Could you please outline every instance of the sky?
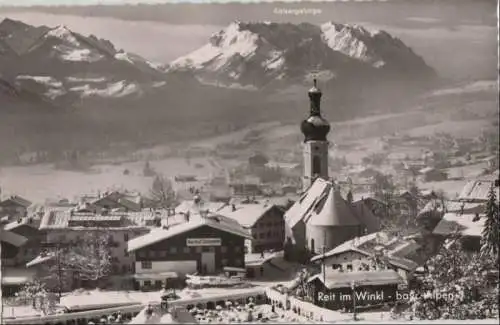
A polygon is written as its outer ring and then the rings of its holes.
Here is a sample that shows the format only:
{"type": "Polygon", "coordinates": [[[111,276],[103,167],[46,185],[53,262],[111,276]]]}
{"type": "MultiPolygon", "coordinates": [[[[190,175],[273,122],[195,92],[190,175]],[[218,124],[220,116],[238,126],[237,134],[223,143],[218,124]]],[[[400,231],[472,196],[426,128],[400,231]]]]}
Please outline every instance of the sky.
{"type": "MultiPolygon", "coordinates": [[[[133,4],[142,3],[146,4],[163,3],[170,2],[168,3],[185,2],[198,3],[221,2],[221,3],[228,2],[264,2],[268,1],[271,2],[274,0],[13,0],[0,0],[0,6],[12,6],[14,2],[16,6],[24,6],[43,5],[47,6],[54,5],[87,5],[104,4],[108,5],[117,4],[133,4]]],[[[329,0],[332,1],[355,1],[360,2],[367,1],[365,2],[376,1],[387,1],[385,0],[329,0]]],[[[279,0],[282,2],[296,2],[301,0],[279,0]]],[[[326,1],[324,0],[307,0],[310,1],[326,1]]]]}
{"type": "MultiPolygon", "coordinates": [[[[132,4],[143,3],[148,4],[161,3],[190,2],[194,3],[213,2],[255,2],[252,0],[186,0],[15,0],[15,5],[18,6],[47,5],[45,6],[56,5],[81,5],[110,4],[123,4],[128,3],[132,4]]],[[[11,0],[0,0],[0,6],[12,6],[14,2],[11,0]]],[[[286,2],[292,2],[298,0],[280,0],[286,2]]]]}

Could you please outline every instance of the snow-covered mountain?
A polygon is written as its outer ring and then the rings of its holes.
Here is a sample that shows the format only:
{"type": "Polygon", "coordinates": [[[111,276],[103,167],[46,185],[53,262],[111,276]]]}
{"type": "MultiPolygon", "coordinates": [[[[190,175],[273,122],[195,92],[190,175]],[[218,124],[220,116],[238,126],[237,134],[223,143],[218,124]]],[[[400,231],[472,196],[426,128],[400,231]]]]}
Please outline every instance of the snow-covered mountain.
{"type": "Polygon", "coordinates": [[[392,74],[396,77],[419,78],[433,75],[433,70],[416,54],[400,40],[391,36],[387,32],[369,30],[359,25],[340,24],[328,22],[320,26],[304,23],[299,25],[287,23],[250,23],[234,22],[210,38],[208,43],[199,49],[172,62],[169,67],[169,71],[182,70],[192,70],[201,78],[208,81],[216,80],[222,83],[261,86],[276,84],[275,80],[298,82],[308,81],[313,73],[326,80],[336,79],[340,81],[356,72],[362,77],[379,75],[385,77],[392,74]]]}
{"type": "Polygon", "coordinates": [[[97,97],[108,98],[119,98],[129,96],[140,96],[143,88],[148,88],[164,80],[165,74],[154,64],[138,55],[115,49],[112,43],[92,35],[84,36],[71,30],[65,26],[58,26],[51,28],[45,26],[35,27],[13,20],[7,19],[0,23],[0,55],[9,56],[0,67],[5,75],[11,78],[17,86],[36,92],[56,102],[67,104],[74,102],[97,97]]]}

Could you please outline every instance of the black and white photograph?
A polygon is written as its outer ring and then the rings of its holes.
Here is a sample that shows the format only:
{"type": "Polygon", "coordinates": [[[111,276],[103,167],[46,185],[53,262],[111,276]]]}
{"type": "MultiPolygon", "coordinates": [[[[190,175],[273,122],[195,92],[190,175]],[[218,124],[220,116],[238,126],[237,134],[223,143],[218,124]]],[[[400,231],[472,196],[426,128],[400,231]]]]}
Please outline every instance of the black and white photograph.
{"type": "Polygon", "coordinates": [[[498,0],[326,0],[322,1],[128,0],[0,0],[0,154],[1,324],[80,325],[115,324],[279,324],[499,324],[499,169],[499,80],[498,0]]]}

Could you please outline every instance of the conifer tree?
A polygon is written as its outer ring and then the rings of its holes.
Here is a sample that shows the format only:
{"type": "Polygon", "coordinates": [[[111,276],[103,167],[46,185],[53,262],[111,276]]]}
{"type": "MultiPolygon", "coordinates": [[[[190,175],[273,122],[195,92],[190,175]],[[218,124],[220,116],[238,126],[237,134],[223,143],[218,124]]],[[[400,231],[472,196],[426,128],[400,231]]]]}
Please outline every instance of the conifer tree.
{"type": "Polygon", "coordinates": [[[500,226],[499,215],[499,209],[497,204],[497,200],[494,186],[491,186],[488,197],[487,205],[485,210],[486,218],[482,234],[481,253],[484,255],[488,255],[492,257],[498,258],[498,251],[500,226]]]}

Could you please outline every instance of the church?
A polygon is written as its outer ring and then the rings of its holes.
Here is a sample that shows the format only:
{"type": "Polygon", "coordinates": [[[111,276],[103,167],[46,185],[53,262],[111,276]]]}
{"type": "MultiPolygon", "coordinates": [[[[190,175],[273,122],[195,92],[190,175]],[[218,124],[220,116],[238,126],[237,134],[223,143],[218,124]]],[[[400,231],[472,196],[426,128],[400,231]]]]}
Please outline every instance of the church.
{"type": "Polygon", "coordinates": [[[370,210],[356,209],[342,197],[339,186],[329,176],[328,168],[329,146],[327,136],[330,131],[330,124],[321,114],[320,108],[322,93],[318,87],[315,79],[313,88],[309,90],[310,114],[301,124],[301,130],[304,136],[303,151],[304,159],[303,192],[301,196],[285,214],[286,241],[290,241],[297,247],[306,249],[313,254],[318,254],[332,249],[344,242],[354,238],[378,231],[380,227],[380,222],[370,210]]]}

